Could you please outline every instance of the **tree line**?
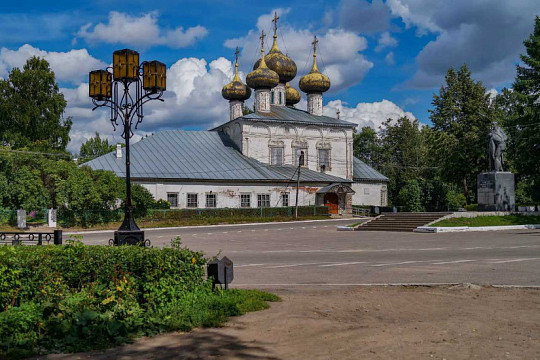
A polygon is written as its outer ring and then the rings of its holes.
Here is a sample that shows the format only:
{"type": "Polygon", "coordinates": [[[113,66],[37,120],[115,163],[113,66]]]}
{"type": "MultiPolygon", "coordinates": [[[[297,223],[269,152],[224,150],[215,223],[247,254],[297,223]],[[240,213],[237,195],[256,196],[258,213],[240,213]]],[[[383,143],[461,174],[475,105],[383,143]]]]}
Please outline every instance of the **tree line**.
{"type": "Polygon", "coordinates": [[[365,126],[354,136],[354,152],[357,157],[389,177],[389,198],[392,205],[402,206],[406,210],[413,211],[457,209],[477,202],[476,176],[481,172],[488,170],[487,149],[489,131],[496,121],[501,126],[509,137],[505,157],[505,171],[515,172],[517,182],[516,203],[526,205],[540,205],[540,18],[536,16],[534,31],[524,43],[526,51],[520,58],[521,62],[516,68],[516,76],[511,88],[505,88],[493,98],[481,82],[474,79],[466,64],[457,69],[450,68],[438,93],[434,94],[429,112],[432,125],[420,124],[418,120],[402,117],[395,121],[388,119],[377,131],[365,126]]]}

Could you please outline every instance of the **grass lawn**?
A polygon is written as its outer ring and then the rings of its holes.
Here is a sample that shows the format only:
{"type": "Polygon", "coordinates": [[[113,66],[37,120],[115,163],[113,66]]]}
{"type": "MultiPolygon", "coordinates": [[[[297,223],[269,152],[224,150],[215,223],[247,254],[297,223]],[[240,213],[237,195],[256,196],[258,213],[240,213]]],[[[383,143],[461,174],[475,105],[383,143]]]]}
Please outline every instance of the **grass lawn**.
{"type": "Polygon", "coordinates": [[[540,216],[511,215],[505,216],[480,216],[472,218],[453,218],[442,220],[429,226],[432,227],[458,227],[467,226],[471,227],[494,226],[520,225],[531,224],[540,224],[540,216]]]}

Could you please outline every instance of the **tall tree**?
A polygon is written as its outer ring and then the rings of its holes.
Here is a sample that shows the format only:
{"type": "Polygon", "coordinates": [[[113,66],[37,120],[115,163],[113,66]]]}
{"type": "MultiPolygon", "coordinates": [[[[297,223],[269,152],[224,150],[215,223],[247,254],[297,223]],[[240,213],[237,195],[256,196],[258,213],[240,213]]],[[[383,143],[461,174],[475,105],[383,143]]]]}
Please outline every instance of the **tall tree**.
{"type": "Polygon", "coordinates": [[[8,78],[0,81],[0,139],[4,144],[14,148],[26,147],[44,150],[65,150],[69,140],[69,133],[72,123],[71,119],[62,117],[67,104],[56,82],[54,72],[52,72],[47,61],[36,57],[28,59],[22,70],[14,67],[10,72],[8,78]]]}
{"type": "Polygon", "coordinates": [[[88,161],[92,159],[108,153],[115,150],[115,146],[108,143],[108,139],[102,139],[97,131],[94,137],[89,139],[81,145],[80,149],[80,153],[81,161],[84,162],[88,161]]]}
{"type": "Polygon", "coordinates": [[[493,121],[493,116],[490,104],[490,96],[481,82],[473,81],[468,66],[464,65],[457,71],[451,67],[448,71],[445,78],[446,82],[440,89],[439,95],[435,94],[432,101],[433,109],[429,110],[434,132],[431,132],[431,147],[434,152],[437,163],[440,167],[444,178],[462,187],[468,202],[474,199],[476,186],[476,177],[479,172],[487,169],[486,153],[488,132],[493,121]]]}
{"type": "Polygon", "coordinates": [[[379,170],[390,179],[389,188],[390,199],[394,201],[398,201],[398,195],[401,189],[408,180],[420,178],[425,165],[425,160],[426,150],[423,132],[420,127],[418,120],[411,120],[406,117],[401,117],[395,121],[388,119],[381,128],[380,135],[380,153],[381,163],[379,170]]]}
{"type": "Polygon", "coordinates": [[[513,89],[517,97],[517,104],[515,116],[509,116],[508,127],[513,128],[514,136],[515,153],[514,166],[519,173],[540,177],[540,65],[540,17],[536,16],[535,20],[534,31],[524,43],[526,50],[526,54],[521,54],[521,60],[523,64],[517,65],[517,74],[513,85],[513,89]]]}
{"type": "Polygon", "coordinates": [[[367,164],[373,167],[378,167],[379,164],[380,150],[378,142],[377,132],[370,127],[363,127],[360,132],[354,135],[354,156],[365,162],[367,164]]]}

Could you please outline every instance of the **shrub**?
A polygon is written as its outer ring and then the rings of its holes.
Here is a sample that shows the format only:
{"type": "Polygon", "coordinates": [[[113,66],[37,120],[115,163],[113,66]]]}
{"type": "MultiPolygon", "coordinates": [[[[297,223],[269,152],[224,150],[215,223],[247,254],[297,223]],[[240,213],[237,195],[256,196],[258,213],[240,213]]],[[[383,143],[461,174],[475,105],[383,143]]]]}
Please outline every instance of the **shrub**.
{"type": "Polygon", "coordinates": [[[147,215],[149,209],[154,208],[156,202],[151,193],[145,188],[141,185],[137,184],[132,184],[131,194],[132,200],[134,207],[134,215],[137,217],[142,217],[147,215]]]}
{"type": "Polygon", "coordinates": [[[468,204],[470,205],[465,205],[464,207],[466,211],[478,211],[478,204],[468,204]]]}
{"type": "Polygon", "coordinates": [[[447,205],[449,210],[459,210],[463,208],[466,204],[466,199],[465,195],[459,192],[454,190],[449,190],[446,195],[446,199],[447,205]]]}
{"type": "Polygon", "coordinates": [[[171,205],[168,201],[163,199],[160,199],[154,203],[153,206],[154,209],[170,209],[171,205]]]}
{"type": "Polygon", "coordinates": [[[0,358],[28,356],[43,349],[47,352],[54,351],[79,351],[106,347],[124,342],[136,336],[153,334],[173,330],[188,330],[195,326],[214,326],[222,323],[230,316],[266,307],[265,301],[270,295],[240,291],[215,292],[204,278],[204,266],[206,262],[201,253],[181,248],[178,241],[173,248],[156,249],[131,246],[121,247],[87,246],[77,243],[61,246],[5,246],[0,248],[0,358]]]}
{"type": "Polygon", "coordinates": [[[400,205],[404,207],[404,211],[415,212],[420,212],[425,210],[422,205],[421,196],[422,194],[420,186],[416,180],[409,180],[406,184],[400,191],[398,197],[399,197],[400,205]]]}

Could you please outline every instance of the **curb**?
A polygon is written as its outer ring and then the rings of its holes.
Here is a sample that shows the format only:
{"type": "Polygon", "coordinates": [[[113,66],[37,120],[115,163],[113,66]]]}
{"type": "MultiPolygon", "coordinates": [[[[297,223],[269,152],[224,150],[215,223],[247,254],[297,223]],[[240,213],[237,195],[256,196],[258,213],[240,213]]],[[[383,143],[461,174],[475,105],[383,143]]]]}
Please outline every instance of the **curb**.
{"type": "MultiPolygon", "coordinates": [[[[249,283],[245,284],[231,284],[231,287],[249,287],[253,288],[262,287],[307,287],[312,286],[317,287],[321,286],[336,287],[347,286],[370,287],[430,287],[463,285],[465,283],[452,282],[416,283],[411,283],[315,283],[311,284],[301,283],[292,283],[288,284],[284,283],[266,284],[249,283]]],[[[511,289],[515,288],[522,289],[540,289],[540,285],[524,285],[502,284],[472,284],[477,285],[483,288],[504,288],[511,289]]]]}
{"type": "Polygon", "coordinates": [[[460,227],[429,227],[427,226],[419,227],[413,230],[414,232],[425,233],[430,233],[453,232],[467,232],[490,231],[518,230],[536,229],[540,229],[540,224],[529,224],[525,225],[519,225],[497,226],[469,227],[468,226],[460,227]]]}
{"type": "MultiPolygon", "coordinates": [[[[334,219],[312,220],[293,221],[279,222],[246,223],[232,224],[201,225],[182,226],[174,227],[143,228],[140,230],[147,231],[170,230],[195,229],[199,229],[221,227],[248,226],[272,225],[281,224],[300,224],[304,223],[327,222],[345,221],[349,220],[354,221],[356,220],[352,218],[345,218],[341,219],[334,219]]],[[[65,235],[86,234],[93,234],[108,233],[116,231],[116,229],[112,229],[108,230],[88,230],[82,231],[64,232],[65,235]]]]}

